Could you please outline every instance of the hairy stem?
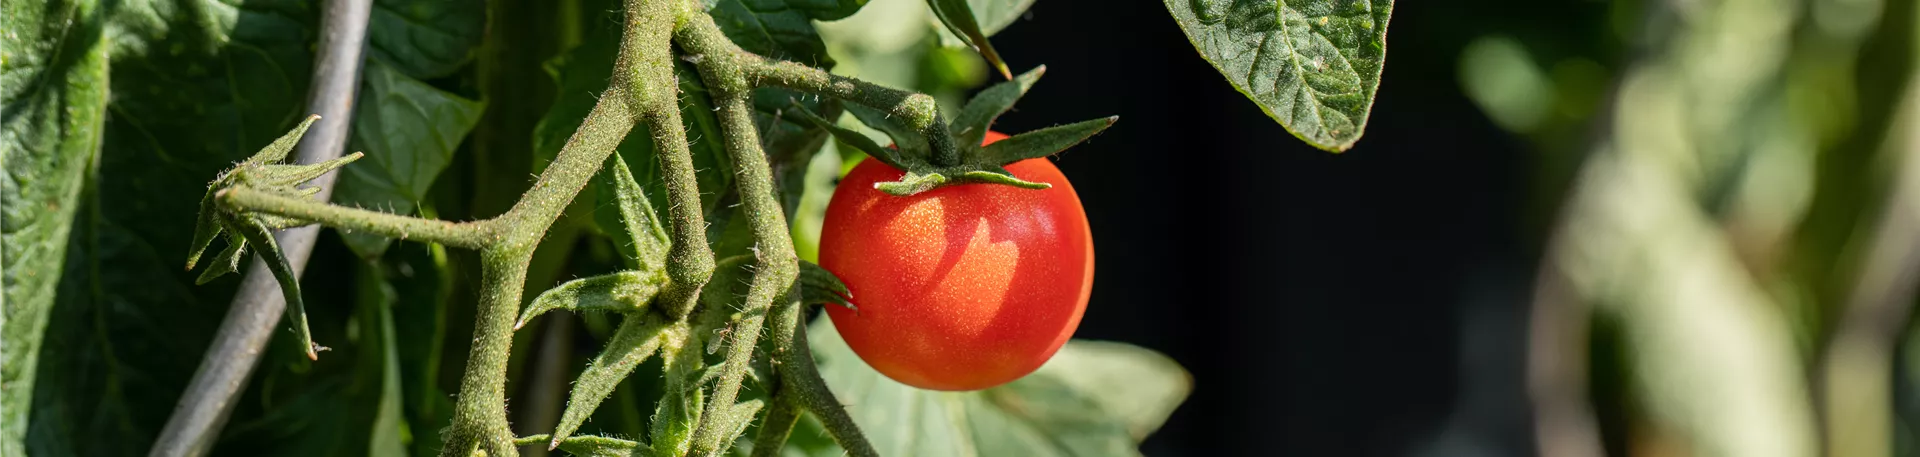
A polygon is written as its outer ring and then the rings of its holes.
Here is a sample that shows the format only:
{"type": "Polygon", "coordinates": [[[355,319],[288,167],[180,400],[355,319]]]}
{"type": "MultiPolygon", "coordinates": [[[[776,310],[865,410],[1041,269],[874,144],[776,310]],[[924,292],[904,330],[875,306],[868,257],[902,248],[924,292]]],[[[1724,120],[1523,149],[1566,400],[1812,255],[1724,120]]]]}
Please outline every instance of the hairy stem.
{"type": "Polygon", "coordinates": [[[703,54],[732,56],[734,70],[744,74],[751,85],[770,85],[835,98],[885,111],[892,117],[904,120],[905,125],[919,130],[931,143],[934,164],[938,166],[951,166],[960,164],[959,154],[948,132],[947,124],[934,99],[928,95],[891,88],[853,78],[833,74],[821,69],[794,62],[765,58],[740,49],[729,41],[722,41],[723,45],[705,52],[694,51],[703,54]]]}
{"type": "Polygon", "coordinates": [[[783,448],[791,433],[793,427],[800,417],[800,410],[795,401],[784,393],[775,394],[769,401],[770,405],[762,421],[761,428],[753,442],[752,457],[777,457],[782,455],[783,448]]]}
{"type": "Polygon", "coordinates": [[[291,197],[241,186],[222,190],[216,197],[224,204],[239,211],[264,213],[317,222],[338,229],[363,231],[403,240],[411,239],[470,249],[484,248],[498,238],[496,225],[487,221],[471,222],[453,222],[404,216],[388,213],[334,205],[309,199],[291,197]]]}
{"type": "Polygon", "coordinates": [[[830,435],[851,455],[858,457],[878,457],[877,453],[843,406],[827,386],[817,369],[808,344],[806,323],[801,319],[801,306],[784,307],[773,316],[775,355],[783,392],[789,392],[798,403],[820,420],[830,435]]]}
{"type": "Polygon", "coordinates": [[[450,431],[440,455],[444,457],[468,457],[476,447],[486,450],[489,456],[518,455],[512,444],[513,436],[506,417],[507,405],[504,390],[505,374],[511,349],[512,329],[519,305],[531,249],[492,248],[482,252],[482,290],[472,348],[465,369],[450,431]]]}
{"type": "Polygon", "coordinates": [[[704,456],[722,451],[735,425],[750,419],[730,417],[738,391],[758,342],[765,315],[775,299],[791,289],[798,274],[798,262],[784,213],[777,197],[769,164],[760,144],[750,105],[751,89],[735,62],[742,55],[728,52],[733,46],[709,16],[699,16],[690,19],[677,33],[675,41],[690,52],[707,56],[698,61],[699,72],[714,98],[725,146],[734,165],[744,211],[754,236],[756,261],[740,324],[700,427],[695,436],[693,454],[704,456]]]}

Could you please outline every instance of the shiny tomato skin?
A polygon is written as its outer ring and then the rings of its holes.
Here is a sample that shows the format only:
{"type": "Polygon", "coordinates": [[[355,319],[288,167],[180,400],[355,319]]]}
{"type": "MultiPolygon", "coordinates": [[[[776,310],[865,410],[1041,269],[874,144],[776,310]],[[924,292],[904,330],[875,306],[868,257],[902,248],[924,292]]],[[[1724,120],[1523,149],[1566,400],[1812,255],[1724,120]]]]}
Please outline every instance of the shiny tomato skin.
{"type": "MultiPolygon", "coordinates": [[[[1056,167],[1045,159],[1029,159],[1005,167],[1021,179],[1052,184],[1051,189],[1035,190],[1002,185],[976,184],[949,186],[907,197],[891,196],[873,188],[874,183],[897,180],[903,172],[872,159],[861,162],[841,181],[828,207],[820,247],[820,264],[846,282],[858,311],[830,305],[826,311],[852,350],[874,369],[903,384],[931,390],[978,390],[1010,382],[1036,370],[1070,339],[1081,319],[1090,295],[1093,273],[1093,253],[1090,229],[1076,192],[1056,167]]],[[[1006,137],[990,132],[987,143],[1006,137]]]]}

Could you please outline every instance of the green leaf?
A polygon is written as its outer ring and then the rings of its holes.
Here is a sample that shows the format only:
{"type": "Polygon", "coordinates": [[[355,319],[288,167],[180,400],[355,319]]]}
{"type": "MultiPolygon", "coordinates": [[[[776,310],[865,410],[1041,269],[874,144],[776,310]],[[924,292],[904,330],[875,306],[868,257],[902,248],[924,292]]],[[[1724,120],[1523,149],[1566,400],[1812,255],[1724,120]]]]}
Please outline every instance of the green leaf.
{"type": "MultiPolygon", "coordinates": [[[[828,319],[821,318],[808,331],[823,377],[881,455],[947,456],[954,455],[1089,456],[1139,455],[1137,444],[1159,426],[1191,390],[1191,377],[1176,363],[1160,353],[1120,343],[1074,340],[1060,350],[1053,358],[1033,374],[1002,386],[976,392],[947,392],[920,390],[892,381],[866,365],[846,345],[828,319]]],[[[837,455],[840,451],[822,436],[797,436],[790,445],[801,446],[808,455],[837,455]]],[[[824,433],[811,427],[799,427],[795,435],[824,433]]]]}
{"type": "Polygon", "coordinates": [[[1321,149],[1336,152],[1347,150],[1361,137],[1379,82],[1385,56],[1385,37],[1393,0],[1165,0],[1166,5],[1198,51],[1238,89],[1297,137],[1321,149]]]}
{"type": "Polygon", "coordinates": [[[277,244],[272,234],[266,227],[254,221],[248,220],[229,227],[238,231],[255,249],[256,253],[266,260],[266,264],[280,286],[287,306],[285,312],[296,338],[301,343],[306,355],[310,359],[317,359],[317,352],[328,348],[313,343],[297,275],[277,244]]]}
{"type": "MultiPolygon", "coordinates": [[[[357,104],[350,147],[365,152],[368,159],[356,166],[345,167],[333,197],[333,203],[412,215],[417,204],[426,200],[428,189],[451,161],[461,142],[479,121],[485,106],[484,102],[468,100],[435,88],[400,72],[379,60],[369,59],[363,71],[363,83],[357,104]]],[[[392,240],[373,234],[342,232],[342,239],[363,258],[378,258],[392,240]]]]}
{"type": "Polygon", "coordinates": [[[989,64],[995,67],[1004,78],[1013,79],[1012,74],[987,37],[988,33],[983,30],[967,0],[926,0],[934,13],[951,32],[977,51],[986,59],[989,64]]]}
{"type": "Polygon", "coordinates": [[[833,67],[833,59],[828,55],[825,45],[813,27],[812,19],[829,20],[842,18],[857,10],[865,1],[779,0],[719,0],[711,5],[709,13],[725,34],[743,49],[765,56],[828,68],[833,67]]]}
{"type": "MultiPolygon", "coordinates": [[[[64,272],[41,347],[35,386],[59,386],[35,389],[27,455],[145,456],[197,365],[232,297],[233,281],[193,287],[196,274],[182,270],[182,255],[190,251],[198,199],[212,178],[278,138],[307,116],[303,103],[311,71],[315,3],[186,0],[177,2],[126,2],[105,16],[110,60],[108,121],[97,132],[99,156],[75,205],[64,272]]],[[[250,413],[235,412],[230,425],[254,420],[250,413]]],[[[82,31],[96,23],[75,18],[71,31],[82,31]]],[[[6,78],[15,78],[13,54],[8,50],[6,78]]],[[[5,20],[24,17],[8,2],[5,20]]],[[[29,33],[8,23],[8,33],[29,33]]],[[[8,268],[18,258],[8,251],[8,268]]],[[[17,166],[8,151],[7,168],[17,166]]],[[[9,94],[7,112],[16,106],[9,94]]],[[[61,21],[33,22],[53,26],[61,21]]]]}
{"type": "Polygon", "coordinates": [[[1022,18],[1035,2],[1035,0],[967,0],[984,34],[990,36],[998,33],[1022,18]]]}
{"type": "MultiPolygon", "coordinates": [[[[596,436],[575,436],[566,438],[558,443],[557,448],[571,455],[583,457],[626,457],[630,456],[641,457],[653,455],[650,449],[637,442],[612,437],[596,436]]],[[[516,439],[514,444],[522,446],[550,444],[552,438],[548,435],[540,434],[516,439]]]]}
{"type": "Polygon", "coordinates": [[[568,438],[620,384],[633,369],[661,350],[671,337],[685,337],[685,324],[671,326],[661,324],[648,314],[630,312],[607,343],[602,352],[595,357],[591,364],[575,381],[560,422],[553,434],[554,445],[568,438]]]}
{"type": "Polygon", "coordinates": [[[837,276],[812,262],[804,260],[800,262],[801,269],[797,280],[800,286],[802,295],[801,304],[819,304],[826,303],[837,304],[857,311],[857,306],[850,301],[852,294],[845,284],[837,276]]]}
{"type": "Polygon", "coordinates": [[[0,6],[0,105],[6,109],[0,125],[0,219],[0,277],[4,278],[0,299],[0,387],[0,455],[26,455],[26,438],[39,369],[41,346],[68,256],[68,240],[86,176],[99,150],[108,100],[108,62],[101,15],[93,1],[5,0],[0,6]]]}
{"type": "Polygon", "coordinates": [[[523,326],[531,319],[554,309],[561,309],[577,312],[589,311],[631,313],[644,312],[651,299],[667,281],[664,271],[647,272],[625,271],[570,281],[540,294],[526,309],[515,325],[516,330],[523,326]]]}
{"type": "Polygon", "coordinates": [[[422,79],[436,78],[450,74],[469,61],[483,38],[487,12],[485,0],[380,0],[375,3],[368,20],[367,53],[411,77],[422,79]]]}
{"type": "Polygon", "coordinates": [[[600,173],[595,178],[596,195],[600,201],[595,213],[595,221],[609,235],[629,266],[640,272],[664,272],[666,265],[666,258],[669,253],[671,242],[650,198],[645,193],[621,155],[615,154],[609,156],[600,173]]]}

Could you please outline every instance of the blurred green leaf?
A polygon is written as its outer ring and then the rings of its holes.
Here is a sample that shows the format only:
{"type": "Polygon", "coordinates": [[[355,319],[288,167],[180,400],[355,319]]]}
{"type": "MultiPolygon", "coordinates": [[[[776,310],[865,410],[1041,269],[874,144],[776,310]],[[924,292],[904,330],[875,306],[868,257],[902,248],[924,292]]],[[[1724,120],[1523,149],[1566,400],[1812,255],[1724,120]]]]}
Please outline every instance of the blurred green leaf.
{"type": "MultiPolygon", "coordinates": [[[[941,456],[946,455],[1093,456],[1139,455],[1137,444],[1161,425],[1191,390],[1191,376],[1175,362],[1157,352],[1121,343],[1074,340],[1060,350],[1050,361],[1033,374],[1002,386],[976,392],[947,392],[920,390],[892,381],[866,365],[847,346],[826,318],[815,321],[808,334],[823,376],[881,455],[941,456]]],[[[796,428],[796,438],[789,444],[815,456],[840,455],[841,451],[812,427],[796,428]]]]}
{"type": "Polygon", "coordinates": [[[982,29],[981,24],[968,0],[927,0],[929,6],[939,20],[947,27],[950,32],[976,51],[1005,78],[1012,79],[1012,73],[988,38],[990,34],[982,29]]]}
{"type": "Polygon", "coordinates": [[[0,220],[0,275],[5,278],[0,300],[0,382],[0,454],[25,455],[30,407],[33,401],[42,340],[67,258],[68,239],[87,172],[98,151],[108,99],[107,50],[101,18],[93,1],[8,0],[0,4],[0,66],[0,104],[6,107],[0,134],[0,220]]]}
{"type": "MultiPolygon", "coordinates": [[[[406,75],[379,60],[369,59],[363,71],[363,84],[356,109],[350,148],[365,152],[368,156],[357,164],[343,168],[333,199],[336,204],[374,209],[399,214],[412,214],[417,204],[426,200],[428,191],[441,172],[447,167],[462,141],[478,122],[484,110],[485,102],[470,100],[442,91],[406,75]]],[[[342,232],[342,239],[363,258],[379,258],[392,240],[371,234],[342,232]]]]}
{"type": "MultiPolygon", "coordinates": [[[[112,16],[111,98],[97,165],[77,206],[64,278],[46,333],[36,384],[58,389],[35,389],[27,454],[39,456],[99,456],[144,455],[200,359],[232,293],[232,280],[193,287],[194,276],[180,267],[192,237],[198,200],[210,178],[282,135],[306,114],[302,112],[311,62],[312,12],[296,4],[263,2],[234,5],[189,0],[163,8],[137,8],[126,4],[112,16]],[[208,10],[235,13],[213,22],[198,14],[208,10]]],[[[235,423],[249,420],[236,414],[235,423]]]]}
{"type": "Polygon", "coordinates": [[[1238,89],[1297,137],[1319,148],[1338,153],[1351,147],[1362,135],[1380,78],[1385,56],[1385,36],[1392,7],[1392,0],[1303,0],[1299,1],[1249,0],[1165,0],[1166,5],[1198,51],[1238,89]]]}
{"type": "Polygon", "coordinates": [[[996,34],[1021,19],[1037,0],[967,0],[978,23],[983,33],[988,36],[996,34]]]}
{"type": "Polygon", "coordinates": [[[469,61],[483,38],[487,10],[485,0],[378,0],[369,16],[367,53],[382,60],[397,70],[414,78],[427,79],[448,75],[469,61]]]}

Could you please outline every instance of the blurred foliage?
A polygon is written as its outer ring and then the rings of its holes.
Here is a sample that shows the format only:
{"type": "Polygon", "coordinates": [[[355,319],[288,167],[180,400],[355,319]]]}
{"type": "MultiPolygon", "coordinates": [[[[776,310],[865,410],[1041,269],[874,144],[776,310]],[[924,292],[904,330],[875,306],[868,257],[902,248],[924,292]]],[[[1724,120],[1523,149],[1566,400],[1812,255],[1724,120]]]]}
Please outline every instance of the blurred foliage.
{"type": "Polygon", "coordinates": [[[1544,33],[1540,24],[1493,24],[1461,52],[1458,68],[1462,89],[1495,123],[1527,140],[1536,152],[1538,210],[1559,215],[1542,264],[1549,278],[1563,275],[1571,288],[1561,293],[1551,279],[1542,282],[1536,315],[1571,306],[1571,318],[1535,322],[1534,360],[1591,360],[1584,384],[1603,386],[1624,382],[1626,389],[1595,389],[1587,415],[1601,442],[1557,441],[1543,429],[1542,452],[1552,455],[1665,450],[1685,455],[1812,455],[1888,455],[1894,441],[1889,422],[1911,423],[1917,410],[1892,401],[1920,384],[1892,385],[1893,334],[1875,338],[1873,327],[1906,328],[1914,283],[1880,286],[1873,282],[1915,255],[1896,242],[1914,235],[1875,236],[1901,205],[1917,204],[1893,192],[1914,152],[1911,110],[1915,34],[1913,2],[1869,0],[1757,1],[1726,0],[1703,2],[1614,2],[1606,14],[1564,17],[1560,28],[1606,31],[1598,36],[1544,33]],[[1875,304],[1876,288],[1905,288],[1890,304],[1875,304]],[[1596,333],[1569,346],[1557,336],[1596,333]]]}

